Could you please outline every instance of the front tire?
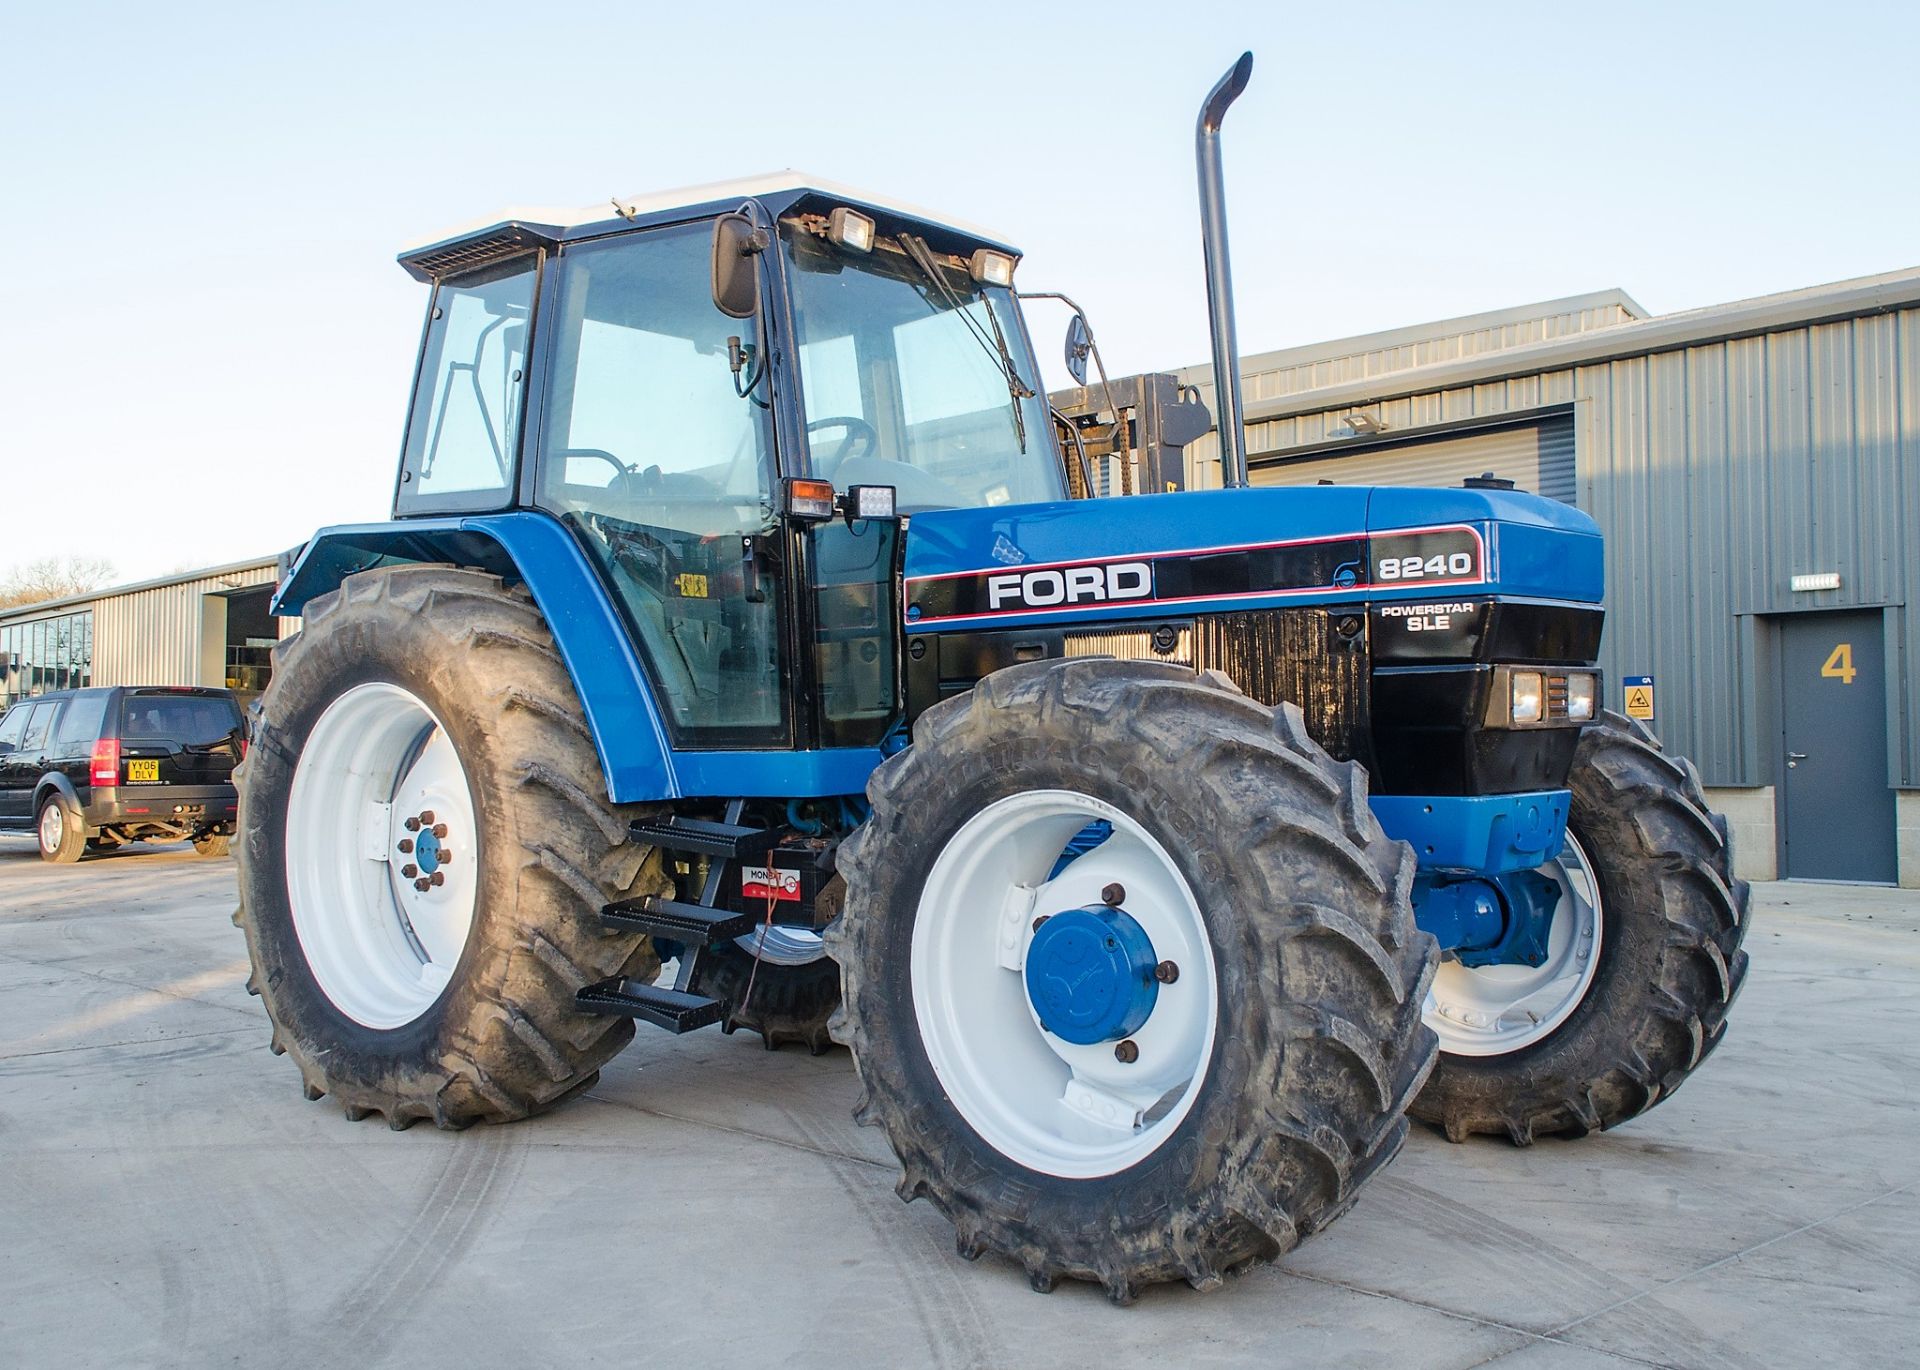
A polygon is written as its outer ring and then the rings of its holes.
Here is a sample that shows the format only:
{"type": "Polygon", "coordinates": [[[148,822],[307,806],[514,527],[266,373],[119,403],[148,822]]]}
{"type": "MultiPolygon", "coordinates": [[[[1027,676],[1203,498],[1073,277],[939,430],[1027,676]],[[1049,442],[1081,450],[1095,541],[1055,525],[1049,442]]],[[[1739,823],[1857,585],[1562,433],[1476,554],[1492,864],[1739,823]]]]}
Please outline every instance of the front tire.
{"type": "Polygon", "coordinates": [[[1402,1112],[1433,1062],[1433,1038],[1419,1018],[1435,945],[1411,921],[1411,850],[1386,838],[1367,809],[1364,773],[1317,748],[1291,705],[1271,712],[1215,678],[1155,663],[1086,660],[1011,667],[920,717],[911,746],[869,781],[874,816],[841,847],[848,903],[827,934],[846,994],[833,1034],[852,1048],[865,1095],[857,1117],[884,1128],[902,1164],[901,1197],[927,1197],[954,1223],[960,1255],[1003,1252],[1044,1292],[1064,1276],[1098,1281],[1117,1303],[1151,1283],[1182,1279],[1204,1289],[1251,1262],[1273,1259],[1344,1211],[1362,1183],[1396,1153],[1407,1130],[1402,1112]],[[1082,981],[1062,980],[1068,999],[1033,998],[1020,964],[1046,919],[1115,900],[1176,970],[1123,1040],[1059,1037],[1082,981]],[[1097,820],[1112,834],[1062,868],[1062,846],[1097,820]]]}
{"type": "Polygon", "coordinates": [[[564,666],[529,594],[476,571],[421,565],[355,575],[308,607],[302,633],[280,644],[239,786],[238,874],[252,978],[273,1022],[273,1049],[295,1058],[308,1097],[337,1096],[351,1119],[378,1111],[397,1129],[425,1117],[446,1128],[529,1117],[584,1088],[633,1035],[630,1020],[580,1013],[573,997],[585,984],[622,973],[647,978],[658,966],[645,935],[604,929],[597,915],[605,901],[671,890],[653,850],[626,841],[632,808],[607,803],[600,768],[564,666]]]}
{"type": "Polygon", "coordinates": [[[1441,1035],[1441,1059],[1412,1112],[1458,1142],[1478,1133],[1505,1136],[1519,1146],[1545,1135],[1582,1136],[1632,1119],[1673,1093],[1719,1044],[1747,969],[1748,886],[1733,876],[1726,822],[1710,812],[1696,772],[1685,760],[1669,756],[1639,724],[1610,711],[1584,731],[1572,770],[1568,853],[1549,870],[1584,867],[1584,879],[1571,882],[1556,919],[1569,919],[1569,969],[1584,935],[1593,945],[1592,964],[1568,982],[1579,991],[1571,1003],[1552,1003],[1535,1029],[1498,1012],[1474,1013],[1476,980],[1485,987],[1489,973],[1511,976],[1525,968],[1491,967],[1480,973],[1449,963],[1436,979],[1428,1017],[1441,1035]],[[1489,1019],[1476,1027],[1458,1020],[1489,1019]]]}

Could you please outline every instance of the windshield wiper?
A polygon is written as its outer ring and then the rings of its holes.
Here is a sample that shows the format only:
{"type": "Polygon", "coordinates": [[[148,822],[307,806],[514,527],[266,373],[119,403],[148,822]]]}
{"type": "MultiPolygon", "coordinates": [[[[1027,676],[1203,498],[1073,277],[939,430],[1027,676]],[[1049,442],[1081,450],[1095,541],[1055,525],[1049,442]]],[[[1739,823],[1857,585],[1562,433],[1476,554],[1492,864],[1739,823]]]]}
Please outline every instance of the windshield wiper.
{"type": "Polygon", "coordinates": [[[997,359],[997,367],[1007,384],[1020,451],[1024,454],[1027,450],[1026,431],[1021,401],[1037,394],[1019,375],[990,299],[983,294],[980,298],[991,327],[991,338],[968,311],[967,306],[940,271],[924,239],[902,233],[897,239],[904,251],[928,278],[966,325],[969,332],[988,354],[997,359]]]}

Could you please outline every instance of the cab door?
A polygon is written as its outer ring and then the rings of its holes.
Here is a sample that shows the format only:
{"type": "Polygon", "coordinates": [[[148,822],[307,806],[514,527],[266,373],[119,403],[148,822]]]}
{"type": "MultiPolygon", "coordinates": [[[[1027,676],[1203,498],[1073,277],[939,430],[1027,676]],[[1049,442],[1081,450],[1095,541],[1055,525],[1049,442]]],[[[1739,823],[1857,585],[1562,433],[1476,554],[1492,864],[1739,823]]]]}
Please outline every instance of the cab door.
{"type": "Polygon", "coordinates": [[[596,562],[645,656],[661,713],[678,749],[793,746],[794,724],[782,565],[788,557],[776,500],[774,429],[764,383],[755,389],[733,368],[731,339],[753,328],[716,310],[711,295],[711,220],[632,233],[563,248],[550,272],[557,280],[540,322],[550,340],[541,418],[537,503],[567,523],[596,562]]]}

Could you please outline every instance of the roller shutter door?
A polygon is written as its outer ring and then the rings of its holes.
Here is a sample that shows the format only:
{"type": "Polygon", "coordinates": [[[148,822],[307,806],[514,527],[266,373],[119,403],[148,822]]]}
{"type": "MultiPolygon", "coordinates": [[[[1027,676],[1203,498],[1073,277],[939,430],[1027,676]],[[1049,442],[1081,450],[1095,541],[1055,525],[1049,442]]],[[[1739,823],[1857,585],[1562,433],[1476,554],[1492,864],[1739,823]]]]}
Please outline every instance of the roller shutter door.
{"type": "Polygon", "coordinates": [[[1453,435],[1374,444],[1337,454],[1322,453],[1289,461],[1256,464],[1249,475],[1254,485],[1301,485],[1327,480],[1344,485],[1397,485],[1458,487],[1466,478],[1487,472],[1515,482],[1516,487],[1575,504],[1574,439],[1572,416],[1566,413],[1503,428],[1480,428],[1453,435]]]}

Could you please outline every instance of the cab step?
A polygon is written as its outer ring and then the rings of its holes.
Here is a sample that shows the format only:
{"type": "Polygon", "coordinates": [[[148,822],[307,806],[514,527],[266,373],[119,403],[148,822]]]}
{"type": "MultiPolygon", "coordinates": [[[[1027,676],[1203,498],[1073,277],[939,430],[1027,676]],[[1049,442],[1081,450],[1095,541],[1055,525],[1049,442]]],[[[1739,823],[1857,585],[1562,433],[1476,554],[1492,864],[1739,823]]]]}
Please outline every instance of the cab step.
{"type": "Polygon", "coordinates": [[[758,925],[753,915],[680,902],[649,894],[636,899],[607,904],[601,911],[602,922],[621,929],[640,929],[654,936],[678,943],[699,946],[748,934],[758,925]]]}
{"type": "Polygon", "coordinates": [[[683,853],[695,853],[735,860],[742,860],[763,855],[780,843],[779,833],[773,830],[674,815],[666,818],[636,820],[630,824],[629,833],[632,841],[683,853]]]}
{"type": "Polygon", "coordinates": [[[688,1032],[719,1022],[728,1010],[722,1002],[700,995],[638,983],[619,976],[584,987],[576,993],[576,1004],[582,1011],[606,1015],[630,1017],[647,1022],[677,1034],[688,1032]]]}

